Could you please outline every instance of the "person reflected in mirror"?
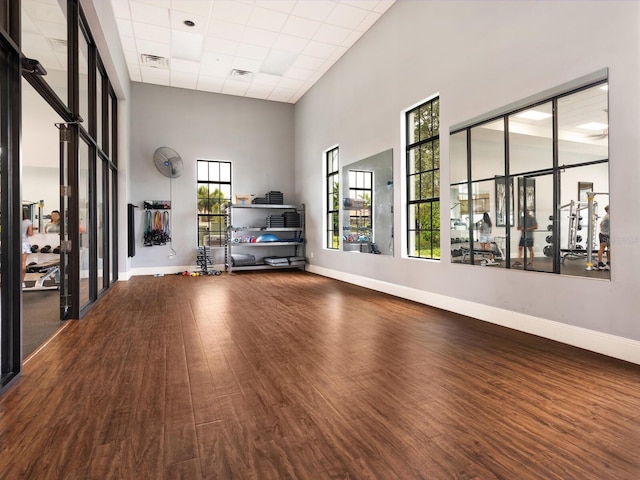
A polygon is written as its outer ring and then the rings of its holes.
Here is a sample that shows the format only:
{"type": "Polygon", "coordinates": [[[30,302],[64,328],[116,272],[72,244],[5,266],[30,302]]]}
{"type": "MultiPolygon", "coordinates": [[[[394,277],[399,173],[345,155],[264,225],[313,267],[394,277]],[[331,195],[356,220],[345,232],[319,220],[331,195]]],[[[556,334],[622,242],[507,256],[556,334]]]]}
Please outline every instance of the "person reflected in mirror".
{"type": "Polygon", "coordinates": [[[605,208],[606,213],[599,224],[600,229],[599,236],[598,263],[596,267],[597,270],[610,270],[611,259],[610,246],[610,231],[609,208],[609,204],[605,208]],[[603,256],[606,249],[607,263],[603,263],[603,256]]]}
{"type": "Polygon", "coordinates": [[[33,236],[33,226],[32,222],[29,218],[28,214],[23,212],[22,229],[22,245],[21,249],[22,255],[22,286],[24,289],[25,285],[24,281],[25,277],[27,268],[27,262],[29,254],[32,253],[32,248],[29,237],[33,236]]]}
{"type": "Polygon", "coordinates": [[[50,217],[50,222],[44,226],[44,233],[60,233],[60,212],[57,210],[52,210],[50,217]]]}
{"type": "MultiPolygon", "coordinates": [[[[492,222],[490,216],[487,212],[483,212],[483,217],[479,223],[478,221],[479,239],[481,250],[490,251],[492,250],[491,242],[492,222]]],[[[491,253],[490,259],[493,260],[493,254],[491,253]]]]}
{"type": "Polygon", "coordinates": [[[514,266],[523,266],[523,258],[524,248],[526,247],[528,252],[527,263],[527,267],[533,267],[534,256],[534,252],[533,248],[534,244],[533,232],[538,228],[537,220],[536,219],[529,210],[525,210],[523,215],[520,216],[520,221],[517,229],[521,231],[521,236],[519,241],[518,254],[518,260],[514,262],[514,266]]]}

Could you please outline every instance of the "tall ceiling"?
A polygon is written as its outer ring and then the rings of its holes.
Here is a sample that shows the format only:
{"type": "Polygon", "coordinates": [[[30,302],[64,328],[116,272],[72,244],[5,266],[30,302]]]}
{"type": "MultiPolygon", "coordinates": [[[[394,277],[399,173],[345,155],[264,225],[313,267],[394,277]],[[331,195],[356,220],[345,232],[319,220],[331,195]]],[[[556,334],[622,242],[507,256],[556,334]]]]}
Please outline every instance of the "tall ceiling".
{"type": "Polygon", "coordinates": [[[387,10],[396,0],[110,0],[117,23],[121,42],[132,81],[155,84],[284,102],[295,103],[387,10]]]}

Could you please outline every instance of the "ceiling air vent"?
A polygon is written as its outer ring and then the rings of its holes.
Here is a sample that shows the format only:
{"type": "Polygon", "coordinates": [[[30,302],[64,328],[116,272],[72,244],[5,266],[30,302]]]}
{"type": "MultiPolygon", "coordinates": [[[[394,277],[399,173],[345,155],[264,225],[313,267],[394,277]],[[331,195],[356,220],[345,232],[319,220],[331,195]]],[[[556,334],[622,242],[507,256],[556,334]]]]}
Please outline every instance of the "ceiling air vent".
{"type": "Polygon", "coordinates": [[[253,73],[250,71],[238,69],[232,69],[230,73],[231,78],[232,77],[247,77],[251,75],[253,73]]]}
{"type": "Polygon", "coordinates": [[[62,52],[66,53],[67,51],[67,41],[63,39],[51,38],[49,38],[50,43],[55,52],[62,52]]]}
{"type": "Polygon", "coordinates": [[[141,54],[141,66],[145,66],[155,68],[168,69],[169,66],[167,58],[159,56],[147,54],[141,54]]]}

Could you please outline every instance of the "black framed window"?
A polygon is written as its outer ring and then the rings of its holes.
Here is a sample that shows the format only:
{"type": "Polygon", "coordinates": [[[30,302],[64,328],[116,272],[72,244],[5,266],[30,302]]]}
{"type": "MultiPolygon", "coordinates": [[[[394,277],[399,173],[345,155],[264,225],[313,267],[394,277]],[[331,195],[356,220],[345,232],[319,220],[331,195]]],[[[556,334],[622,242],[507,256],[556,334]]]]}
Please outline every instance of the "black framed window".
{"type": "Polygon", "coordinates": [[[325,162],[326,176],[326,197],[325,201],[326,221],[326,243],[325,245],[327,249],[339,249],[339,241],[340,237],[339,226],[339,148],[336,147],[326,152],[325,162]]]}
{"type": "Polygon", "coordinates": [[[407,253],[409,257],[436,259],[440,259],[440,158],[439,97],[435,97],[406,113],[406,168],[407,176],[406,180],[407,200],[407,253]]]}
{"type": "Polygon", "coordinates": [[[198,246],[223,247],[225,243],[225,204],[230,202],[232,191],[231,161],[197,160],[197,188],[198,246]]]}

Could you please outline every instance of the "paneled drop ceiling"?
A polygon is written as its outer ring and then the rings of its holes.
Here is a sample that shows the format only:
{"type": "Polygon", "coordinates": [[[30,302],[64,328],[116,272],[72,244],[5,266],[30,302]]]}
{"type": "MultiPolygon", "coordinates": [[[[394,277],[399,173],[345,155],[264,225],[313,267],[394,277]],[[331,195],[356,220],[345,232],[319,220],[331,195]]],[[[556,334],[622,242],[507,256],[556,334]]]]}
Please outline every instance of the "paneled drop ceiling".
{"type": "Polygon", "coordinates": [[[111,0],[131,81],[147,83],[283,102],[295,103],[385,12],[396,0],[111,0]]]}

